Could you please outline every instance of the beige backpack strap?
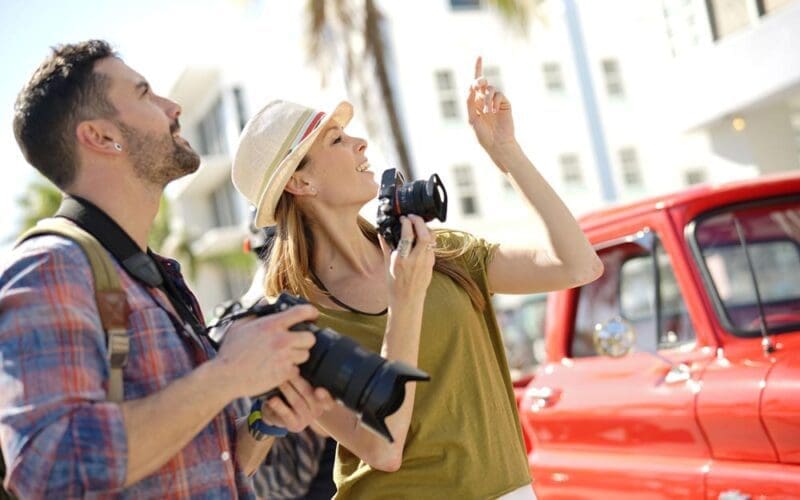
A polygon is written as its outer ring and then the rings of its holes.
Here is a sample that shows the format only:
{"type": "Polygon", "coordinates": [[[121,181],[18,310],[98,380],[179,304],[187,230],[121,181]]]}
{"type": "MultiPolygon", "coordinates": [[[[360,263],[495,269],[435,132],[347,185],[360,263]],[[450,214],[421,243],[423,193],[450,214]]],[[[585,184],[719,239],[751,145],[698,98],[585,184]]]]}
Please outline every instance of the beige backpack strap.
{"type": "Polygon", "coordinates": [[[67,219],[55,217],[41,220],[35,227],[28,230],[17,240],[17,244],[31,237],[48,234],[56,234],[73,240],[80,246],[89,261],[94,279],[95,297],[102,325],[106,335],[110,374],[108,396],[109,401],[118,402],[124,401],[123,378],[123,367],[126,365],[129,351],[129,339],[127,333],[127,320],[129,313],[127,297],[121,287],[118,273],[108,253],[92,235],[67,219]]]}

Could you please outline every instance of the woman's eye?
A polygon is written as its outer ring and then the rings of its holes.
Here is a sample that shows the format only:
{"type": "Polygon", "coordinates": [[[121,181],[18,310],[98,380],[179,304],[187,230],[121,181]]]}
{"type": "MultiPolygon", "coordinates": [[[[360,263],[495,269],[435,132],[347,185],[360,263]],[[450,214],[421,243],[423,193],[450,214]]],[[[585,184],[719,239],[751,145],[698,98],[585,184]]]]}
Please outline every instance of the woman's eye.
{"type": "Polygon", "coordinates": [[[336,144],[341,142],[342,140],[341,136],[334,138],[333,144],[336,144]]]}

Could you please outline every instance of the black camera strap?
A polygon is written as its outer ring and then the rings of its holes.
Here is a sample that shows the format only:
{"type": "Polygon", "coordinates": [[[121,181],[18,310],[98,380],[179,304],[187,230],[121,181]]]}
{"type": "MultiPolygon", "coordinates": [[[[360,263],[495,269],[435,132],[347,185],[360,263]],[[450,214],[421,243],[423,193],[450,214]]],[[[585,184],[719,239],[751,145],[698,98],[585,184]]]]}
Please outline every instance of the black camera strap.
{"type": "MultiPolygon", "coordinates": [[[[89,201],[74,195],[65,195],[60,207],[55,216],[70,220],[94,236],[114,257],[122,266],[129,275],[144,285],[162,290],[183,322],[189,326],[196,342],[200,342],[200,337],[206,336],[205,328],[175,284],[149,249],[146,253],[141,250],[127,233],[107,214],[89,201]]],[[[216,343],[208,339],[216,349],[216,343]]]]}

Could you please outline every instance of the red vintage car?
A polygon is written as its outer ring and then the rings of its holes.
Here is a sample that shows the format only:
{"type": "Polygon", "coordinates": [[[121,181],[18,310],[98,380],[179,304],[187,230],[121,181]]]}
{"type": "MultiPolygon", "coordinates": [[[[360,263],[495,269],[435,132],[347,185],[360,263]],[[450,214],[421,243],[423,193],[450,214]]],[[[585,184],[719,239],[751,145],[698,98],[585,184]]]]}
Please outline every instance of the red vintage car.
{"type": "Polygon", "coordinates": [[[583,216],[580,223],[606,265],[603,277],[586,286],[549,295],[546,319],[546,363],[539,366],[531,382],[518,394],[521,421],[529,450],[529,463],[536,493],[541,499],[560,498],[674,498],[723,499],[800,498],[800,175],[793,174],[697,188],[583,216]]]}

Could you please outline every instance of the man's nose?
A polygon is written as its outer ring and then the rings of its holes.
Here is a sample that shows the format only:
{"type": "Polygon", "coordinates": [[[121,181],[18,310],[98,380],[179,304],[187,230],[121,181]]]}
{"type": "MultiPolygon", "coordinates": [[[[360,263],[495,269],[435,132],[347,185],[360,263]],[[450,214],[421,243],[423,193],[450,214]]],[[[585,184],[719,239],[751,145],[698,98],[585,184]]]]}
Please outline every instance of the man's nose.
{"type": "Polygon", "coordinates": [[[182,112],[181,106],[177,103],[167,98],[162,97],[163,107],[167,115],[170,119],[175,120],[179,117],[182,112]]]}

